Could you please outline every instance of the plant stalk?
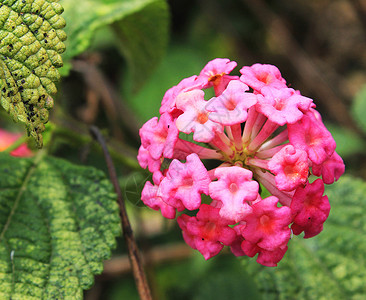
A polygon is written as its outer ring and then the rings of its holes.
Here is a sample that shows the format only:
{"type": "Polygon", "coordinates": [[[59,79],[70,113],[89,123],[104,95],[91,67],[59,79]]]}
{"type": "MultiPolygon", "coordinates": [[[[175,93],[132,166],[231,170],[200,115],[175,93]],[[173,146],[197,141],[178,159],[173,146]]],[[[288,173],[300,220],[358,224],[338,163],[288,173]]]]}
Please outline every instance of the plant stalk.
{"type": "Polygon", "coordinates": [[[141,256],[135,240],[131,226],[128,217],[124,201],[113,162],[108,150],[106,143],[102,135],[99,130],[96,126],[91,126],[90,131],[95,140],[99,143],[103,150],[110,177],[111,180],[118,198],[118,203],[120,210],[120,216],[122,225],[123,233],[124,238],[128,249],[129,258],[133,272],[138,292],[141,300],[152,300],[151,292],[147,282],[146,276],[143,267],[141,260],[141,256]]]}

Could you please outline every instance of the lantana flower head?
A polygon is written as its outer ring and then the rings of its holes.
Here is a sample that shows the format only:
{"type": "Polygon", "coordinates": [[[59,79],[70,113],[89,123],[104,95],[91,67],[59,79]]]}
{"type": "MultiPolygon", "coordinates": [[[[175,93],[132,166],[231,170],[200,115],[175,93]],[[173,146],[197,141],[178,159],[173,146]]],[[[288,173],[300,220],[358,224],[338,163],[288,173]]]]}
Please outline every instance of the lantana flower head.
{"type": "Polygon", "coordinates": [[[140,130],[141,142],[138,158],[140,165],[153,173],[153,182],[147,182],[142,193],[142,201],[154,210],[160,210],[164,217],[173,219],[178,215],[177,220],[187,244],[196,249],[207,259],[217,255],[225,245],[237,256],[257,256],[257,262],[266,266],[276,266],[285,254],[289,246],[292,234],[297,235],[304,233],[304,238],[310,238],[320,233],[329,214],[330,208],[328,197],[324,193],[324,184],[333,184],[345,171],[343,160],[335,151],[336,145],[332,136],[325,126],[313,100],[288,87],[278,68],[272,65],[258,64],[240,69],[241,76],[231,75],[237,63],[226,59],[215,59],[207,64],[199,74],[186,78],[165,93],[160,110],[161,115],[146,122],[140,130]],[[272,195],[262,199],[260,192],[265,189],[272,195]],[[210,100],[205,96],[210,88],[215,95],[210,100]]]}

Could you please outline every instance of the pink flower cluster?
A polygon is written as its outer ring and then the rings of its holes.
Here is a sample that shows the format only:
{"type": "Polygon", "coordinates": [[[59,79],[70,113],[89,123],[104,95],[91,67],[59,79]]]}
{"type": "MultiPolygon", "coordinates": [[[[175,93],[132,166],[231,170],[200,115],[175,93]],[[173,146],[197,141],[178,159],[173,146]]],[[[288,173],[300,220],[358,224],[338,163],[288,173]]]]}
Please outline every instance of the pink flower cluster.
{"type": "MultiPolygon", "coordinates": [[[[17,141],[22,135],[23,134],[17,133],[12,133],[0,128],[0,152],[4,151],[5,150],[17,141]]],[[[34,155],[32,151],[28,148],[26,144],[24,144],[26,143],[22,144],[17,148],[10,152],[10,155],[17,157],[30,157],[34,155]]]]}
{"type": "Polygon", "coordinates": [[[254,257],[258,253],[257,262],[266,266],[276,266],[287,250],[292,233],[298,235],[303,232],[306,239],[321,233],[330,210],[328,198],[324,193],[324,184],[331,184],[344,173],[345,167],[341,157],[335,152],[336,144],[331,135],[324,125],[312,99],[301,95],[299,91],[289,88],[276,66],[261,64],[240,68],[241,77],[229,75],[236,66],[236,62],[225,59],[215,59],[207,64],[198,76],[188,77],[167,91],[162,101],[159,120],[156,116],[145,123],[140,130],[141,144],[138,156],[139,164],[153,173],[153,183],[147,182],[142,192],[142,201],[154,210],[160,210],[164,217],[174,220],[177,211],[191,210],[190,216],[181,213],[177,220],[187,244],[196,249],[207,259],[217,255],[225,245],[229,246],[234,255],[254,257]],[[262,199],[260,192],[265,187],[273,196],[262,199]],[[211,89],[216,96],[206,100],[211,89]],[[315,180],[309,180],[310,175],[321,177],[315,180]]]}

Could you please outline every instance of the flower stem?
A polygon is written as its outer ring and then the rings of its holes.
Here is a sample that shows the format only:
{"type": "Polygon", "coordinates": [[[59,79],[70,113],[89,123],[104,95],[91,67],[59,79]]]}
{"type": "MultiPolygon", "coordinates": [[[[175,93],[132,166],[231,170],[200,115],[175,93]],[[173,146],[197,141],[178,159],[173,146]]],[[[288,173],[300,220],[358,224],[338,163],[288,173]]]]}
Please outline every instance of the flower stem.
{"type": "Polygon", "coordinates": [[[228,145],[230,145],[230,141],[226,135],[222,133],[223,134],[220,134],[216,132],[214,139],[210,141],[210,145],[220,150],[225,153],[228,157],[231,157],[234,153],[233,149],[228,145]]]}
{"type": "Polygon", "coordinates": [[[265,124],[263,126],[259,133],[252,141],[249,145],[248,148],[249,151],[253,151],[258,148],[259,148],[262,143],[267,139],[268,139],[271,134],[279,127],[279,125],[269,120],[267,120],[265,124]]]}
{"type": "Polygon", "coordinates": [[[140,299],[145,300],[152,300],[150,289],[148,285],[145,273],[141,262],[140,255],[127,214],[125,205],[121,190],[119,185],[117,176],[113,162],[104,139],[98,128],[94,126],[90,126],[90,131],[95,140],[99,143],[103,150],[109,173],[112,182],[116,193],[118,198],[118,202],[120,210],[120,215],[123,231],[123,235],[128,249],[129,257],[133,272],[136,284],[140,299]]]}
{"type": "Polygon", "coordinates": [[[270,140],[266,141],[259,149],[259,151],[260,151],[272,148],[288,140],[288,132],[287,127],[286,129],[270,140]]]}
{"type": "Polygon", "coordinates": [[[248,115],[247,119],[245,123],[242,139],[243,144],[247,144],[250,140],[251,138],[251,134],[253,127],[258,115],[258,113],[255,109],[255,107],[251,107],[248,111],[248,115]]]}
{"type": "Polygon", "coordinates": [[[263,150],[260,148],[256,154],[256,157],[263,159],[268,158],[270,158],[284,147],[288,144],[283,144],[285,145],[280,145],[269,149],[263,150]]]}
{"type": "Polygon", "coordinates": [[[213,149],[206,148],[191,142],[185,140],[179,139],[178,140],[175,146],[175,149],[178,150],[185,152],[188,154],[195,153],[202,159],[216,159],[220,160],[224,158],[223,157],[220,153],[213,149]]]}
{"type": "Polygon", "coordinates": [[[264,169],[268,169],[268,162],[269,161],[256,158],[252,158],[250,157],[246,160],[246,164],[252,166],[264,169]]]}
{"type": "Polygon", "coordinates": [[[233,139],[235,147],[237,151],[241,151],[243,148],[242,138],[242,134],[241,125],[240,124],[236,124],[229,127],[231,128],[231,132],[233,139]]]}
{"type": "Polygon", "coordinates": [[[261,180],[259,180],[263,185],[270,193],[278,198],[280,203],[283,205],[290,207],[292,199],[293,193],[295,192],[290,192],[280,191],[276,186],[274,176],[268,172],[263,172],[259,169],[255,169],[255,175],[261,180]]]}

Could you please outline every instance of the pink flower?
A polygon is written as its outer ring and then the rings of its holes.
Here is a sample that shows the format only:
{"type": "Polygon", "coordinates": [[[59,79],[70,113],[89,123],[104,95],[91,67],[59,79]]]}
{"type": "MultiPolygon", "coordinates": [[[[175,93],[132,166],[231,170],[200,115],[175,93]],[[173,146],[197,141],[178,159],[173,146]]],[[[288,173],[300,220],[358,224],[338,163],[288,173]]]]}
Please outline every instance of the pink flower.
{"type": "Polygon", "coordinates": [[[193,90],[193,91],[181,93],[177,98],[176,103],[178,108],[184,112],[180,115],[176,121],[176,125],[179,131],[189,134],[194,131],[193,139],[198,142],[210,142],[214,137],[216,132],[223,132],[223,126],[210,120],[208,116],[209,112],[205,108],[207,103],[204,99],[204,92],[200,90],[193,90]]]}
{"type": "Polygon", "coordinates": [[[245,222],[242,222],[237,225],[233,227],[237,235],[236,236],[234,240],[230,245],[230,249],[233,254],[238,257],[240,256],[244,256],[246,255],[242,248],[242,244],[244,240],[243,235],[242,237],[241,232],[245,227],[245,222]]]}
{"type": "Polygon", "coordinates": [[[159,192],[159,186],[153,185],[148,181],[145,185],[141,195],[141,199],[144,203],[147,206],[155,210],[161,210],[162,215],[166,218],[170,219],[174,219],[175,217],[176,212],[175,208],[169,205],[165,202],[163,201],[160,193],[159,192]]]}
{"type": "Polygon", "coordinates": [[[161,164],[161,160],[159,159],[154,159],[151,155],[149,151],[141,145],[138,152],[137,158],[139,163],[141,167],[145,169],[146,169],[147,167],[150,172],[154,172],[160,169],[161,164]]]}
{"type": "MultiPolygon", "coordinates": [[[[22,135],[17,133],[12,133],[5,130],[4,129],[0,129],[0,152],[5,150],[17,141],[22,135]]],[[[17,157],[30,157],[34,155],[32,151],[28,148],[26,144],[24,143],[14,150],[10,152],[10,155],[17,157]]]]}
{"type": "Polygon", "coordinates": [[[295,193],[291,205],[291,210],[294,216],[294,222],[291,227],[295,235],[300,234],[303,230],[305,233],[305,238],[310,238],[320,233],[323,229],[323,224],[329,215],[330,209],[330,205],[327,196],[323,196],[324,190],[324,185],[321,179],[317,179],[312,184],[308,184],[305,188],[299,187],[295,193]]]}
{"type": "Polygon", "coordinates": [[[303,111],[307,111],[312,103],[311,99],[297,94],[293,89],[287,88],[278,89],[268,86],[266,86],[261,89],[261,93],[263,97],[258,96],[257,110],[262,113],[271,121],[279,125],[292,124],[300,120],[303,115],[303,111]]]}
{"type": "Polygon", "coordinates": [[[345,166],[341,157],[335,152],[332,155],[321,164],[319,165],[313,164],[312,167],[313,174],[317,176],[322,176],[323,182],[326,184],[331,184],[338,180],[340,177],[345,171],[345,166]]]}
{"type": "Polygon", "coordinates": [[[227,88],[220,96],[212,98],[206,105],[206,110],[210,112],[209,119],[220,124],[225,125],[232,125],[246,121],[247,117],[247,112],[248,108],[256,104],[258,98],[252,93],[245,93],[249,88],[244,84],[237,80],[233,80],[228,84],[227,88]]]}
{"type": "Polygon", "coordinates": [[[303,118],[294,124],[288,124],[288,131],[290,143],[295,147],[303,150],[307,152],[311,161],[316,164],[321,164],[332,155],[336,147],[336,144],[329,131],[325,127],[321,120],[317,119],[315,114],[316,110],[310,109],[303,117],[303,118]]]}
{"type": "Polygon", "coordinates": [[[251,243],[245,240],[244,239],[241,246],[243,251],[247,256],[252,257],[254,257],[258,252],[257,262],[265,266],[272,267],[278,266],[277,265],[277,263],[282,259],[288,248],[288,246],[282,246],[272,251],[267,250],[263,249],[256,244],[251,243]]]}
{"type": "Polygon", "coordinates": [[[181,92],[188,91],[195,89],[201,88],[204,86],[205,82],[202,78],[197,78],[199,77],[195,75],[188,78],[182,80],[178,85],[171,88],[166,92],[162,100],[160,111],[160,115],[166,112],[173,114],[175,110],[177,110],[175,103],[176,99],[176,98],[181,92]]]}
{"type": "Polygon", "coordinates": [[[257,200],[259,186],[257,182],[252,181],[252,171],[235,166],[230,167],[223,167],[215,169],[214,175],[219,181],[214,181],[209,184],[209,194],[213,200],[221,201],[222,205],[220,208],[220,216],[236,223],[241,220],[246,214],[251,213],[251,208],[247,202],[257,200]]]}
{"type": "Polygon", "coordinates": [[[306,152],[300,149],[296,149],[291,145],[287,145],[274,155],[268,164],[268,169],[276,175],[275,178],[276,185],[279,190],[286,191],[290,191],[295,189],[299,186],[305,184],[307,180],[309,168],[308,161],[308,157],[306,152]]]}
{"type": "Polygon", "coordinates": [[[234,240],[236,236],[235,230],[227,226],[231,223],[223,219],[219,215],[219,209],[218,209],[206,204],[202,204],[196,217],[190,217],[186,215],[181,215],[177,220],[179,225],[183,232],[183,236],[188,245],[197,250],[203,255],[206,260],[216,255],[220,252],[224,245],[230,245],[234,240]]]}
{"type": "Polygon", "coordinates": [[[234,255],[254,257],[258,253],[257,262],[266,266],[276,266],[287,250],[291,232],[290,225],[295,235],[305,231],[305,239],[318,234],[322,229],[330,208],[327,196],[323,196],[325,183],[331,184],[343,174],[345,168],[342,160],[335,151],[335,143],[331,135],[322,122],[320,114],[314,109],[315,105],[311,99],[303,96],[299,91],[288,88],[276,66],[256,64],[241,69],[242,77],[228,75],[237,64],[227,59],[215,59],[207,64],[198,76],[193,76],[183,80],[164,95],[160,112],[162,117],[149,120],[140,130],[141,142],[138,157],[140,165],[153,173],[153,183],[146,183],[141,198],[147,206],[160,211],[166,218],[174,218],[177,211],[191,210],[190,216],[183,214],[177,220],[187,244],[201,252],[206,260],[218,254],[225,245],[229,246],[234,255]],[[214,87],[215,97],[205,101],[205,90],[214,87]],[[260,186],[266,189],[272,196],[264,199],[260,196],[260,186]],[[309,184],[309,174],[323,177],[309,184]],[[201,194],[210,195],[203,198],[206,204],[202,204],[201,194]]]}
{"type": "Polygon", "coordinates": [[[182,206],[190,210],[198,209],[201,203],[201,193],[208,194],[208,186],[211,181],[206,169],[197,155],[198,154],[191,154],[187,156],[187,160],[185,164],[178,161],[175,158],[170,165],[165,178],[161,181],[160,186],[163,200],[170,205],[179,209],[182,206]]]}
{"type": "Polygon", "coordinates": [[[230,81],[234,79],[238,79],[238,76],[228,76],[232,70],[236,67],[237,63],[228,59],[217,58],[211,61],[204,67],[200,73],[199,78],[207,82],[205,88],[213,86],[215,91],[216,95],[220,95],[226,87],[230,81]]]}
{"type": "Polygon", "coordinates": [[[252,206],[252,213],[245,216],[244,219],[246,226],[242,231],[242,235],[246,241],[256,245],[261,248],[269,251],[273,251],[280,247],[285,246],[291,237],[291,232],[289,225],[292,221],[292,217],[290,208],[285,206],[277,207],[278,200],[275,196],[271,196],[260,201],[252,206]]]}
{"type": "Polygon", "coordinates": [[[286,81],[282,77],[280,72],[276,66],[265,64],[258,64],[258,63],[248,67],[244,66],[240,71],[241,75],[240,80],[255,90],[260,92],[263,87],[268,86],[279,89],[286,88],[286,81]]]}
{"type": "Polygon", "coordinates": [[[152,158],[155,159],[159,159],[163,155],[168,158],[172,158],[175,144],[178,138],[178,131],[170,115],[166,113],[161,116],[160,121],[155,117],[146,122],[140,130],[140,134],[141,138],[142,146],[149,151],[152,158]]]}

